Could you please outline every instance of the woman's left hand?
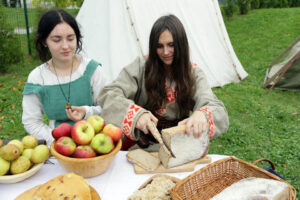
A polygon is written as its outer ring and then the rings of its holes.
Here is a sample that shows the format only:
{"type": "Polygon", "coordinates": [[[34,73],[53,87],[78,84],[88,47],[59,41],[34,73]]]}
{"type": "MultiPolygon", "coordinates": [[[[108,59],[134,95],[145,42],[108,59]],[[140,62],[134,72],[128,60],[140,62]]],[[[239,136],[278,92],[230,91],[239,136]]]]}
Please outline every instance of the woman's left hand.
{"type": "Polygon", "coordinates": [[[66,108],[66,113],[70,120],[71,119],[72,121],[76,121],[74,122],[81,120],[85,117],[86,113],[86,111],[84,107],[80,106],[71,106],[71,108],[67,109],[66,108]]]}
{"type": "Polygon", "coordinates": [[[208,122],[204,112],[202,111],[196,111],[188,118],[184,119],[184,120],[179,122],[178,125],[186,125],[186,133],[189,137],[192,133],[195,138],[199,138],[204,131],[206,131],[206,130],[208,126],[208,122]]]}

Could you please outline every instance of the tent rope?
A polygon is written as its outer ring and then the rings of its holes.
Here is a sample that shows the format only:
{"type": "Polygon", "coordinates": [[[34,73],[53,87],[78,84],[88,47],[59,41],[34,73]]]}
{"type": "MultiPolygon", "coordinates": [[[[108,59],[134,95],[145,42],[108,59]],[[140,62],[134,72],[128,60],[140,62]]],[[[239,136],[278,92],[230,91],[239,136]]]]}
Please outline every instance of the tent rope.
{"type": "Polygon", "coordinates": [[[136,30],[134,21],[133,20],[132,16],[130,12],[130,8],[128,2],[128,0],[126,0],[126,7],[128,15],[130,20],[131,26],[133,30],[134,34],[135,35],[138,47],[139,48],[141,53],[144,58],[145,56],[145,54],[144,54],[142,46],[136,30]]]}

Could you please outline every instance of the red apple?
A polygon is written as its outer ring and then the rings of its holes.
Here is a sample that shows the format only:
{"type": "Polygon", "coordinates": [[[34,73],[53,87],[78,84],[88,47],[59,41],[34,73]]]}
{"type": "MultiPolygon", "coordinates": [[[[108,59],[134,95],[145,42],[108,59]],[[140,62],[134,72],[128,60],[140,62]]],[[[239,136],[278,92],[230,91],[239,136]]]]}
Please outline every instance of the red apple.
{"type": "Polygon", "coordinates": [[[80,145],[85,145],[90,144],[91,141],[95,134],[94,129],[90,123],[85,120],[80,120],[82,121],[77,121],[73,126],[71,134],[72,137],[75,142],[80,145]]]}
{"type": "Polygon", "coordinates": [[[103,128],[102,133],[109,136],[113,139],[114,142],[118,142],[121,139],[122,135],[122,130],[114,125],[112,124],[108,124],[103,128]]]}
{"type": "Polygon", "coordinates": [[[74,152],[76,148],[76,144],[75,143],[71,137],[63,136],[61,137],[56,141],[55,146],[55,150],[59,153],[66,156],[71,156],[74,152]]]}
{"type": "Polygon", "coordinates": [[[101,116],[95,115],[90,115],[92,116],[88,117],[87,121],[93,126],[95,133],[96,134],[100,132],[103,128],[105,125],[105,121],[101,116]]]}
{"type": "Polygon", "coordinates": [[[72,126],[70,124],[66,123],[63,123],[61,124],[52,130],[52,135],[57,141],[58,139],[59,138],[63,136],[71,136],[71,134],[72,126]]]}
{"type": "Polygon", "coordinates": [[[74,157],[77,158],[88,158],[95,157],[96,155],[95,151],[93,150],[91,146],[87,145],[80,145],[82,146],[77,146],[74,153],[74,157]]]}
{"type": "Polygon", "coordinates": [[[91,147],[97,152],[101,154],[105,154],[110,152],[114,147],[114,145],[113,141],[111,137],[101,133],[99,134],[98,134],[92,139],[91,143],[91,147]]]}

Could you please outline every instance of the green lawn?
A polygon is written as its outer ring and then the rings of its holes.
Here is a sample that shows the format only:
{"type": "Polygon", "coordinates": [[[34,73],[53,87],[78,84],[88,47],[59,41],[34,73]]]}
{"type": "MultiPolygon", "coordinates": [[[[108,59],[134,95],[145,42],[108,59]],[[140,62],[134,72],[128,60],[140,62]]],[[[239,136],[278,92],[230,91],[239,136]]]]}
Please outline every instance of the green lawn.
{"type": "MultiPolygon", "coordinates": [[[[229,21],[225,22],[227,30],[236,53],[243,66],[249,75],[246,79],[239,83],[233,83],[220,88],[213,89],[216,94],[224,103],[227,109],[230,119],[230,126],[227,133],[212,141],[209,153],[231,155],[250,162],[258,159],[264,157],[273,161],[278,173],[282,175],[286,180],[296,188],[299,194],[300,184],[300,139],[299,135],[300,121],[300,92],[272,90],[267,96],[266,89],[261,88],[264,78],[267,66],[287,47],[300,35],[300,8],[290,8],[288,9],[265,9],[250,11],[248,15],[242,16],[236,15],[229,21]]],[[[21,123],[21,117],[22,111],[21,107],[22,93],[28,74],[39,62],[26,57],[23,63],[10,66],[10,74],[0,75],[0,138],[9,139],[21,137],[26,134],[21,123]]]]}
{"type": "MultiPolygon", "coordinates": [[[[266,94],[267,89],[261,88],[264,78],[266,69],[271,62],[300,35],[300,8],[294,8],[290,9],[264,9],[251,11],[247,16],[234,16],[232,20],[225,22],[228,33],[235,51],[242,64],[249,75],[246,79],[239,83],[229,84],[222,88],[215,88],[214,92],[225,103],[230,119],[230,126],[227,133],[212,142],[210,153],[233,155],[241,159],[251,162],[262,157],[267,158],[273,161],[279,174],[280,174],[299,191],[300,187],[300,135],[299,131],[300,125],[300,93],[296,92],[272,90],[269,94],[266,94]]],[[[269,167],[267,164],[263,167],[269,167]]]]}

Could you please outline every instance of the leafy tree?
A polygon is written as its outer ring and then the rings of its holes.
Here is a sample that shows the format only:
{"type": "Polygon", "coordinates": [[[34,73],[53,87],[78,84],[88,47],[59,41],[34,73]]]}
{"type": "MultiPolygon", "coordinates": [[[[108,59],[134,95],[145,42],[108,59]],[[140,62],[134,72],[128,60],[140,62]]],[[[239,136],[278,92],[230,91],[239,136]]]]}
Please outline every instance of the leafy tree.
{"type": "Polygon", "coordinates": [[[240,14],[246,14],[248,13],[250,4],[250,0],[237,0],[237,4],[239,8],[240,12],[240,14]]]}
{"type": "Polygon", "coordinates": [[[234,2],[231,0],[226,0],[225,5],[223,8],[224,12],[224,13],[227,18],[228,19],[232,17],[234,12],[234,2]]]}
{"type": "Polygon", "coordinates": [[[258,9],[260,6],[260,0],[251,0],[251,9],[258,9]]]}

